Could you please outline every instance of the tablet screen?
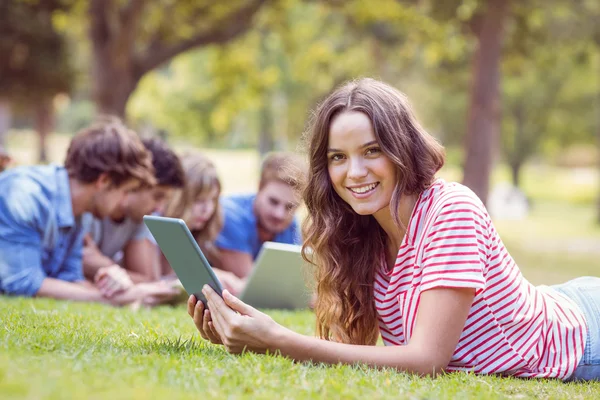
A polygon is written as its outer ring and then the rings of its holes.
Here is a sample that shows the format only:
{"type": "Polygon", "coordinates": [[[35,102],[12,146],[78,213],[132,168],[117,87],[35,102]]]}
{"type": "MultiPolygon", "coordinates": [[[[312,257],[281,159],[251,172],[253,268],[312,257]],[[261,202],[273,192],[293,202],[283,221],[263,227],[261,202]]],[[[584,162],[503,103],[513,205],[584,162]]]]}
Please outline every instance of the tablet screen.
{"type": "Polygon", "coordinates": [[[222,297],[222,286],[213,271],[209,263],[183,220],[179,219],[145,215],[143,220],[155,239],[162,252],[184,287],[188,294],[193,294],[206,305],[206,300],[201,291],[205,284],[209,285],[222,297]]]}

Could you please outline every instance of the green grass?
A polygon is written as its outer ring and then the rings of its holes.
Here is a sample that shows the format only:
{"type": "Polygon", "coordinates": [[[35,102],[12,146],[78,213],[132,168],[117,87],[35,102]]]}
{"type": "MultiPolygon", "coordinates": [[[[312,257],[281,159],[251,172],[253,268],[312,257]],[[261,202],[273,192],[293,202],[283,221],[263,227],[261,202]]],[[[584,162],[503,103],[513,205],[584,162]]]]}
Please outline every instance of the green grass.
{"type": "MultiPolygon", "coordinates": [[[[234,356],[201,340],[183,308],[162,308],[135,312],[128,309],[115,309],[99,305],[0,297],[0,398],[32,399],[105,398],[282,398],[407,398],[460,399],[534,398],[595,399],[600,397],[600,383],[566,383],[550,380],[525,380],[465,374],[451,374],[435,379],[419,378],[389,370],[378,370],[357,366],[328,366],[298,363],[279,357],[248,354],[234,356]]],[[[594,223],[595,213],[593,202],[598,193],[597,171],[561,169],[535,165],[524,168],[523,189],[533,202],[532,213],[523,221],[494,221],[501,236],[526,277],[535,284],[554,284],[582,275],[600,275],[600,227],[594,223]]],[[[225,193],[254,190],[257,184],[258,156],[254,151],[204,150],[214,161],[222,179],[225,193]]],[[[268,312],[281,324],[308,335],[314,333],[314,314],[306,312],[268,312]]],[[[34,136],[27,132],[10,136],[9,149],[20,165],[34,162],[32,148],[23,145],[32,141],[34,136]]],[[[68,141],[68,136],[56,135],[50,137],[50,159],[61,163],[68,141]]],[[[448,164],[439,174],[448,180],[461,180],[460,169],[448,164]]],[[[509,178],[507,168],[499,167],[494,171],[493,184],[509,178]]],[[[177,150],[186,150],[185,144],[176,144],[177,150]]]]}
{"type": "MultiPolygon", "coordinates": [[[[200,340],[183,308],[164,308],[134,312],[127,309],[113,309],[106,306],[41,300],[5,298],[0,300],[0,398],[42,398],[46,399],[89,398],[251,398],[451,398],[491,399],[504,398],[596,398],[600,390],[600,383],[564,383],[557,381],[524,380],[457,373],[435,379],[419,378],[390,370],[378,370],[357,366],[327,366],[293,362],[282,357],[247,354],[240,356],[229,355],[220,348],[200,340]]],[[[312,334],[314,317],[311,312],[271,312],[276,321],[306,334],[312,334]]]]}

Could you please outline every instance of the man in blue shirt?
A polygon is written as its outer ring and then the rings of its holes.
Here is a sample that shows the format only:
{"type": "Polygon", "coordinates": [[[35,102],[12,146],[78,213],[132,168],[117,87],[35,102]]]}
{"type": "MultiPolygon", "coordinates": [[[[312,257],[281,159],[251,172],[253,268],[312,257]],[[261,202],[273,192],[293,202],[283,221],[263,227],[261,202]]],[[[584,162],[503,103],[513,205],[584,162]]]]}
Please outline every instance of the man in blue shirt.
{"type": "Polygon", "coordinates": [[[225,270],[232,272],[240,278],[244,278],[250,273],[253,263],[265,241],[272,241],[282,243],[301,244],[301,235],[299,225],[294,215],[301,201],[300,191],[306,177],[305,163],[298,157],[291,153],[270,153],[263,161],[259,186],[259,191],[255,194],[231,196],[223,199],[221,203],[223,211],[224,221],[223,229],[216,241],[216,245],[219,249],[221,266],[225,270]]]}
{"type": "Polygon", "coordinates": [[[69,146],[64,167],[55,165],[16,167],[0,174],[0,293],[86,301],[98,301],[118,305],[127,304],[148,296],[161,296],[171,292],[165,288],[137,286],[108,299],[92,284],[84,280],[81,262],[82,252],[82,216],[86,211],[99,218],[109,215],[122,200],[126,193],[138,187],[155,184],[150,156],[137,135],[115,120],[107,120],[82,131],[74,137],[69,146]]]}
{"type": "Polygon", "coordinates": [[[156,138],[147,138],[142,140],[145,147],[151,154],[155,173],[156,185],[128,193],[121,204],[113,210],[110,216],[102,219],[91,218],[84,228],[88,233],[84,238],[83,263],[84,274],[89,281],[96,282],[98,287],[107,297],[135,283],[161,281],[160,252],[150,232],[143,222],[144,215],[163,214],[166,204],[176,190],[183,190],[185,175],[180,159],[166,143],[156,138]],[[123,275],[128,275],[130,279],[112,279],[114,274],[123,275]],[[106,282],[101,283],[97,276],[107,276],[106,282]]]}

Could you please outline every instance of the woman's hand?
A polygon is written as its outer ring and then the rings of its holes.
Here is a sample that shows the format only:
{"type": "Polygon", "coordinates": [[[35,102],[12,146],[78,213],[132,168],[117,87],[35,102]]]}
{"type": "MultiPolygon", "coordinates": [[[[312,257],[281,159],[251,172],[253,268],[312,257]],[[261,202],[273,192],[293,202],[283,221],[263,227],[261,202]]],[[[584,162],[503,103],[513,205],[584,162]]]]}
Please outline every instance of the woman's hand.
{"type": "MultiPolygon", "coordinates": [[[[247,350],[259,353],[278,350],[276,343],[281,335],[285,333],[285,329],[279,325],[269,316],[244,303],[224,289],[222,298],[206,284],[203,289],[203,294],[207,298],[209,311],[203,315],[200,311],[204,306],[194,305],[194,311],[193,315],[196,326],[203,336],[214,343],[223,344],[230,353],[237,354],[247,350]]],[[[191,297],[188,306],[188,313],[193,302],[191,297]]]]}
{"type": "Polygon", "coordinates": [[[164,303],[178,295],[180,291],[167,282],[161,281],[146,283],[141,283],[133,286],[125,291],[117,293],[109,299],[107,299],[110,304],[117,306],[122,306],[137,303],[139,305],[153,306],[164,303]]]}
{"type": "Polygon", "coordinates": [[[209,310],[205,308],[202,301],[198,301],[194,295],[191,295],[188,300],[187,309],[189,314],[192,318],[202,338],[208,340],[212,343],[221,345],[223,344],[218,334],[214,329],[214,325],[211,318],[209,310]]]}
{"type": "Polygon", "coordinates": [[[224,288],[234,295],[238,295],[242,292],[244,288],[246,283],[244,279],[239,278],[231,272],[220,269],[215,268],[213,270],[216,276],[224,288]]]}

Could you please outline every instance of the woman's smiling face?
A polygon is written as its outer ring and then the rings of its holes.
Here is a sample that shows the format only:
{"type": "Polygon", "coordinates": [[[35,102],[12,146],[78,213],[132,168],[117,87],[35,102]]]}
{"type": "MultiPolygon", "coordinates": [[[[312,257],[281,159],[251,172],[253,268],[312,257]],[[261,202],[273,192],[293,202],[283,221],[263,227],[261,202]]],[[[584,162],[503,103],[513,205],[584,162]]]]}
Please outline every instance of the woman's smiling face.
{"type": "Polygon", "coordinates": [[[371,121],[366,114],[356,111],[344,111],[333,118],[329,128],[328,147],[328,172],[335,191],[344,201],[350,205],[357,214],[364,215],[372,215],[389,206],[396,184],[396,168],[389,158],[383,153],[376,139],[371,121]]]}

